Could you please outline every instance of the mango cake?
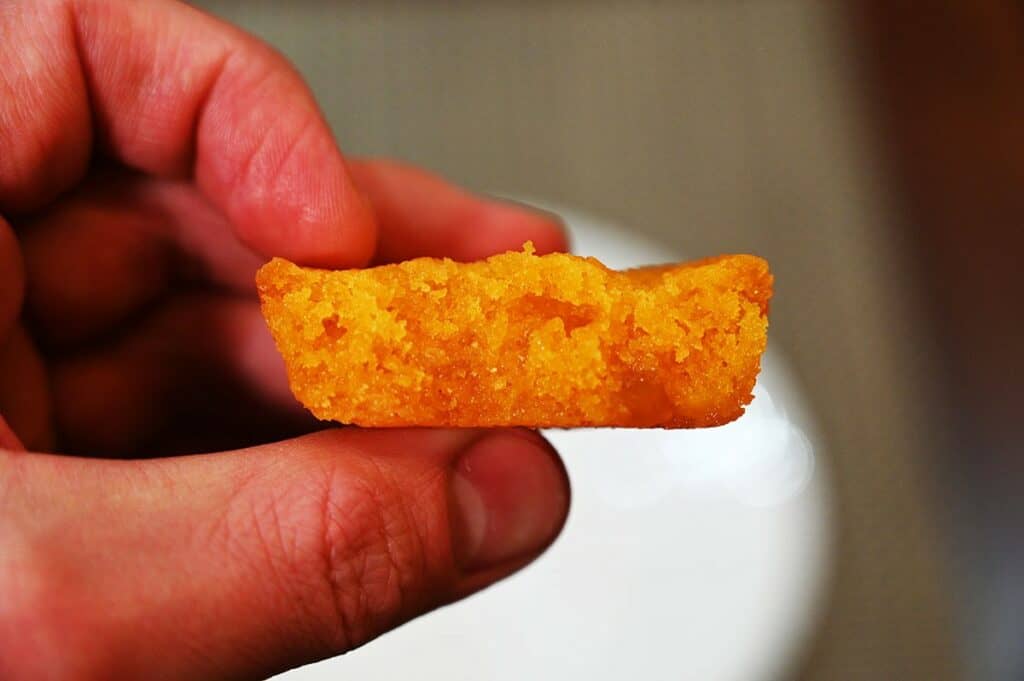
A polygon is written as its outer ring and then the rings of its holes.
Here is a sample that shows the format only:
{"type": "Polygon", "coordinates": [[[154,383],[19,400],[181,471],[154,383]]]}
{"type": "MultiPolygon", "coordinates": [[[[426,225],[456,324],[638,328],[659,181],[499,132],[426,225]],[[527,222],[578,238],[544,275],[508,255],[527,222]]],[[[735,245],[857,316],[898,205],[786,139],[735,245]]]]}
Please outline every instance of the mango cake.
{"type": "Polygon", "coordinates": [[[301,267],[280,258],[268,262],[256,275],[262,310],[286,366],[293,393],[317,418],[370,427],[415,426],[485,427],[500,426],[561,427],[605,426],[682,428],[721,425],[738,417],[749,402],[766,344],[768,304],[773,282],[766,261],[751,255],[725,255],[691,263],[613,271],[595,259],[566,254],[535,255],[529,242],[521,252],[508,252],[471,264],[427,257],[368,269],[332,271],[301,267]]]}

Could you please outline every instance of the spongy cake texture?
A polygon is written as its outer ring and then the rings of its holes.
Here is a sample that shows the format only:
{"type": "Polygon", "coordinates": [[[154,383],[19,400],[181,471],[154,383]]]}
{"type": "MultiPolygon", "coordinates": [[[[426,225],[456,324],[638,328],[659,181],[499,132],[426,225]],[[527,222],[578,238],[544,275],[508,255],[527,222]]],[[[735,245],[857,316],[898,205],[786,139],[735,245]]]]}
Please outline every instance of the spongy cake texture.
{"type": "Polygon", "coordinates": [[[689,427],[720,425],[737,418],[750,399],[766,343],[768,301],[773,283],[765,260],[747,255],[723,256],[686,264],[614,272],[594,259],[564,254],[534,255],[530,243],[520,252],[509,252],[473,264],[426,258],[361,270],[330,271],[299,267],[281,258],[270,261],[256,275],[263,312],[287,367],[291,387],[297,398],[318,418],[366,426],[487,426],[578,427],[582,426],[689,427]]]}

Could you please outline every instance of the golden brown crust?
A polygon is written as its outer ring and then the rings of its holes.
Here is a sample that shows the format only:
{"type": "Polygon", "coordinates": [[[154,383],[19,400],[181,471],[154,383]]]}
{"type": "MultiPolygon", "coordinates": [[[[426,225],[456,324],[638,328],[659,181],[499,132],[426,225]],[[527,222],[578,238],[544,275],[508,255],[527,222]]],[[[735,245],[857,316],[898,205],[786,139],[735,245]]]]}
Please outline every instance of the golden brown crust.
{"type": "Polygon", "coordinates": [[[471,264],[426,258],[364,270],[328,271],[300,267],[281,259],[271,260],[256,276],[265,317],[287,365],[291,386],[298,399],[319,418],[366,426],[489,426],[574,427],[586,426],[687,427],[719,425],[737,418],[750,400],[765,345],[772,278],[763,259],[746,255],[723,256],[680,265],[665,265],[616,273],[594,259],[564,254],[537,256],[528,248],[471,264]]]}

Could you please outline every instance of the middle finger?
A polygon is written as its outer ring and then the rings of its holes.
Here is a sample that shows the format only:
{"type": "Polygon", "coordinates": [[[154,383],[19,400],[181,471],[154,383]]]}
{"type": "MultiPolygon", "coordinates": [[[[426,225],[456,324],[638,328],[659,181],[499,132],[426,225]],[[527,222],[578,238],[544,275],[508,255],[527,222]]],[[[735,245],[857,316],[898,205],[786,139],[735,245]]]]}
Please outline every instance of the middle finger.
{"type": "Polygon", "coordinates": [[[262,259],[243,246],[226,227],[225,220],[189,183],[154,179],[121,170],[107,170],[93,176],[73,193],[18,227],[25,260],[27,286],[26,307],[37,337],[47,347],[66,347],[80,344],[104,334],[163,296],[172,285],[210,282],[252,294],[253,276],[262,259]]]}

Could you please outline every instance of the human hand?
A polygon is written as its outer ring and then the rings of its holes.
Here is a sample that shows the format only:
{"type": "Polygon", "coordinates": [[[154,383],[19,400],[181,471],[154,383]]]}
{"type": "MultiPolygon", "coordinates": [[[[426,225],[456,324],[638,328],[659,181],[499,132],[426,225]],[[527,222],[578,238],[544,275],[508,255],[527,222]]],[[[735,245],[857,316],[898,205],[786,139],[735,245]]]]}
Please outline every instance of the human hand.
{"type": "Polygon", "coordinates": [[[569,497],[564,470],[551,448],[531,431],[328,430],[265,444],[275,438],[309,432],[317,427],[293,400],[254,297],[253,274],[260,263],[274,254],[308,265],[345,268],[430,254],[472,259],[534,241],[540,252],[565,248],[559,225],[548,216],[473,197],[423,172],[390,162],[344,161],[299,75],[268,47],[195,9],[168,2],[47,1],[0,4],[0,465],[0,678],[254,678],[348,650],[413,617],[478,590],[530,562],[550,543],[564,521],[569,497]],[[142,457],[233,449],[197,456],[142,457]]]}

